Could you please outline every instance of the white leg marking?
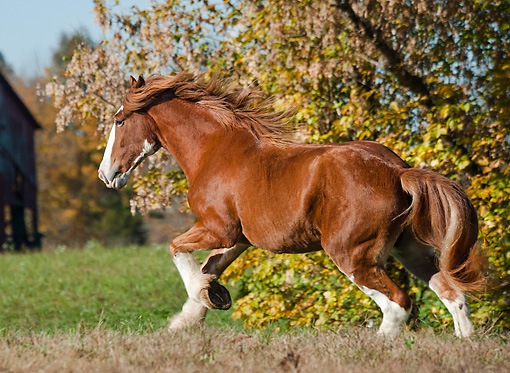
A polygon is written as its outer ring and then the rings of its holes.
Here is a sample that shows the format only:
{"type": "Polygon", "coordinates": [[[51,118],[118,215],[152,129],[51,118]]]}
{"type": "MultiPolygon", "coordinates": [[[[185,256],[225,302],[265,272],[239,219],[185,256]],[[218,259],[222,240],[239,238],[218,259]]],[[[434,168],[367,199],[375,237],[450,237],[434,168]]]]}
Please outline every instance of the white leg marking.
{"type": "Polygon", "coordinates": [[[209,287],[209,282],[215,277],[208,274],[203,274],[198,263],[190,253],[178,253],[172,258],[183,281],[189,297],[183,306],[181,312],[175,315],[171,318],[168,330],[171,331],[176,330],[202,322],[205,318],[208,309],[205,304],[201,301],[201,292],[209,287]]]}
{"type": "Polygon", "coordinates": [[[183,306],[181,312],[175,315],[170,319],[170,323],[168,329],[170,331],[181,329],[185,327],[197,324],[202,322],[205,318],[208,309],[201,304],[190,298],[189,297],[183,306]]]}
{"type": "Polygon", "coordinates": [[[175,264],[183,281],[189,297],[196,302],[206,305],[201,301],[201,292],[209,287],[209,283],[216,277],[212,275],[202,273],[199,263],[194,259],[191,253],[177,253],[173,258],[175,264]]]}
{"type": "Polygon", "coordinates": [[[366,294],[373,299],[380,308],[383,314],[383,320],[379,328],[378,333],[379,334],[387,336],[396,336],[400,331],[404,325],[409,313],[405,309],[395,302],[391,301],[387,296],[376,290],[361,286],[360,289],[366,294]]]}
{"type": "Polygon", "coordinates": [[[432,276],[428,286],[435,292],[451,314],[454,322],[455,331],[455,335],[459,337],[468,337],[474,333],[474,329],[470,319],[470,314],[468,305],[464,296],[460,291],[456,291],[456,297],[453,301],[446,299],[440,291],[441,286],[437,282],[437,274],[432,276]]]}

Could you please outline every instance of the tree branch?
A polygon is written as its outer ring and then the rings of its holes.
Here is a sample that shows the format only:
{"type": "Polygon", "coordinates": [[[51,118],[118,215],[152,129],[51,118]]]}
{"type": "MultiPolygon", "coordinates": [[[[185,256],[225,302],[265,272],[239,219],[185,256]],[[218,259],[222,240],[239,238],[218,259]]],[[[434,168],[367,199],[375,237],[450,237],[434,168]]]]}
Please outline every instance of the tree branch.
{"type": "Polygon", "coordinates": [[[363,36],[365,40],[373,44],[376,49],[380,52],[386,61],[386,66],[395,76],[398,80],[400,84],[406,87],[416,94],[426,98],[425,105],[432,106],[432,102],[430,99],[430,91],[423,78],[413,74],[406,68],[402,57],[386,40],[379,29],[373,26],[368,20],[361,17],[355,12],[348,0],[336,0],[336,6],[352,23],[357,30],[359,34],[363,36]]]}

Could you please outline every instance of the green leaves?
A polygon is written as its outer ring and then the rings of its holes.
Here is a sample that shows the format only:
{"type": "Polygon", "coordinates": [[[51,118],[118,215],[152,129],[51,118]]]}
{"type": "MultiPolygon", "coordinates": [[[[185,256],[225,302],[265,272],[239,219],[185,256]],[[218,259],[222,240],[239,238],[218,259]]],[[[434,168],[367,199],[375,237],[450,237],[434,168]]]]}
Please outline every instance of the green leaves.
{"type": "MultiPolygon", "coordinates": [[[[393,51],[383,51],[355,31],[357,26],[342,19],[322,15],[320,5],[291,6],[278,1],[267,1],[254,19],[264,19],[261,23],[254,23],[243,32],[242,44],[257,39],[257,46],[244,61],[258,61],[240,75],[254,76],[268,93],[291,97],[293,102],[299,102],[297,121],[306,125],[311,134],[307,141],[323,143],[368,139],[384,142],[414,166],[430,168],[457,181],[466,187],[480,215],[481,238],[484,242],[497,276],[508,276],[508,253],[510,249],[507,228],[510,224],[508,197],[509,180],[510,142],[509,126],[502,124],[510,120],[510,105],[508,101],[508,55],[503,55],[497,50],[508,50],[509,34],[503,32],[505,23],[501,7],[508,9],[510,3],[506,1],[499,4],[475,3],[459,12],[457,2],[441,4],[423,0],[411,8],[401,3],[368,12],[369,2],[358,3],[358,19],[378,28],[378,38],[395,47],[393,51]],[[429,101],[414,94],[412,82],[402,80],[406,77],[385,63],[392,58],[402,61],[399,68],[406,69],[427,85],[430,93],[429,101]],[[310,32],[313,28],[311,18],[323,26],[322,33],[310,32]],[[260,38],[261,29],[272,37],[260,38]],[[380,60],[383,52],[387,61],[380,60]],[[264,51],[270,51],[271,60],[264,51]]],[[[365,311],[359,304],[364,296],[349,295],[328,289],[321,292],[314,287],[298,290],[306,277],[326,287],[329,277],[314,277],[314,271],[304,271],[297,279],[296,288],[285,298],[277,275],[263,276],[256,271],[251,272],[240,280],[247,282],[248,295],[237,302],[243,306],[235,313],[247,323],[255,326],[260,319],[264,325],[282,316],[290,324],[315,325],[327,322],[352,322],[355,318],[335,315],[342,302],[354,307],[356,315],[365,311]],[[311,301],[319,310],[312,321],[296,299],[304,302],[311,301]],[[260,310],[249,310],[248,303],[278,310],[277,317],[260,310]],[[260,296],[271,290],[271,296],[260,296]]],[[[495,292],[498,300],[474,302],[474,318],[482,325],[492,316],[497,315],[499,327],[509,328],[510,318],[507,302],[509,285],[495,292]]],[[[411,288],[423,309],[420,317],[428,324],[442,323],[449,318],[443,306],[420,283],[411,288]]],[[[310,258],[282,259],[272,257],[269,263],[276,262],[275,271],[295,270],[303,267],[310,258]]],[[[314,266],[320,267],[324,264],[320,259],[314,266]]]]}
{"type": "Polygon", "coordinates": [[[252,328],[265,327],[271,325],[280,328],[303,326],[328,327],[345,323],[363,324],[369,318],[376,318],[378,313],[376,306],[338,271],[329,258],[322,252],[304,255],[274,255],[260,249],[251,249],[234,265],[227,269],[226,275],[239,289],[239,295],[233,317],[243,319],[245,327],[252,328]],[[360,311],[360,307],[369,306],[360,311]]]}
{"type": "MultiPolygon", "coordinates": [[[[372,1],[336,2],[337,8],[326,1],[292,2],[281,0],[227,2],[195,1],[191,2],[167,1],[144,10],[136,9],[121,15],[102,1],[96,0],[96,11],[101,24],[112,29],[112,37],[93,50],[77,50],[68,68],[66,82],[49,84],[60,112],[59,121],[61,126],[88,113],[102,121],[111,116],[111,102],[119,102],[121,95],[119,72],[167,73],[184,69],[222,74],[246,86],[256,84],[269,95],[277,96],[278,104],[297,107],[296,123],[302,128],[301,134],[307,142],[335,143],[353,140],[376,140],[389,146],[413,166],[429,168],[455,180],[466,188],[480,214],[481,236],[497,276],[508,276],[510,243],[508,228],[510,224],[509,190],[510,136],[510,66],[508,20],[510,1],[439,2],[430,0],[376,4],[372,1]],[[91,96],[103,98],[90,100],[91,96]]],[[[259,272],[240,261],[233,265],[238,279],[245,282],[246,295],[239,302],[238,315],[249,319],[254,312],[263,325],[284,316],[290,324],[363,320],[363,297],[325,292],[335,268],[325,277],[315,277],[313,268],[296,277],[299,283],[309,276],[317,280],[317,286],[289,286],[263,263],[259,272]],[[321,308],[316,319],[309,319],[300,303],[321,308]],[[250,305],[265,304],[267,311],[253,311],[250,305]],[[338,311],[340,302],[346,304],[348,311],[338,311]]],[[[136,182],[133,206],[144,211],[167,205],[173,195],[185,192],[186,185],[183,174],[164,172],[168,156],[153,160],[147,174],[136,182]]],[[[494,293],[493,299],[474,304],[476,318],[481,322],[491,315],[498,315],[498,326],[510,328],[509,284],[494,293]]],[[[294,271],[310,260],[300,256],[281,264],[294,271]]],[[[428,296],[422,285],[416,285],[421,300],[428,296]]],[[[443,317],[439,312],[426,308],[437,320],[443,317]]]]}

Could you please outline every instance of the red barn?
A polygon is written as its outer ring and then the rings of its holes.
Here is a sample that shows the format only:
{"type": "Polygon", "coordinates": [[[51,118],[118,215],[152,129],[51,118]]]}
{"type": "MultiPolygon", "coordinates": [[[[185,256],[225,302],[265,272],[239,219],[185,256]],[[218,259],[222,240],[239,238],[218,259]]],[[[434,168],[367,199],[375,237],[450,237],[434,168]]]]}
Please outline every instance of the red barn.
{"type": "Polygon", "coordinates": [[[0,251],[8,247],[13,247],[18,250],[24,247],[40,247],[41,236],[38,231],[37,194],[37,187],[35,165],[34,135],[39,125],[0,71],[0,251]]]}

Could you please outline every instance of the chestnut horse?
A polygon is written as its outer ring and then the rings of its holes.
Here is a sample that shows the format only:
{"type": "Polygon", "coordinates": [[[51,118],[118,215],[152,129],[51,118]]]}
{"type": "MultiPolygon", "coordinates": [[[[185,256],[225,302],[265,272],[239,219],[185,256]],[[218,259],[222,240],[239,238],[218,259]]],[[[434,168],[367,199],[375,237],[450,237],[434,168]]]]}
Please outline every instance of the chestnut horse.
{"type": "Polygon", "coordinates": [[[384,315],[378,333],[385,335],[396,335],[404,325],[411,308],[410,297],[392,281],[385,270],[385,262],[391,254],[408,270],[429,285],[453,316],[456,336],[469,336],[473,331],[464,293],[484,290],[483,256],[477,241],[478,230],[476,213],[465,193],[451,180],[430,171],[412,168],[385,146],[372,142],[359,141],[336,145],[298,144],[286,139],[285,113],[272,111],[270,102],[255,91],[234,89],[217,79],[206,82],[200,77],[182,73],[172,77],[154,76],[146,80],[131,78],[131,87],[116,114],[99,172],[99,178],[110,188],[123,188],[132,170],[162,146],[170,152],[184,172],[189,184],[188,203],[198,219],[194,227],[171,242],[170,251],[189,296],[180,313],[171,318],[170,330],[203,321],[208,309],[228,309],[231,304],[230,294],[216,279],[251,244],[276,253],[301,253],[324,250],[342,272],[379,306],[384,315]],[[190,253],[196,250],[213,250],[201,266],[190,253]]]}

